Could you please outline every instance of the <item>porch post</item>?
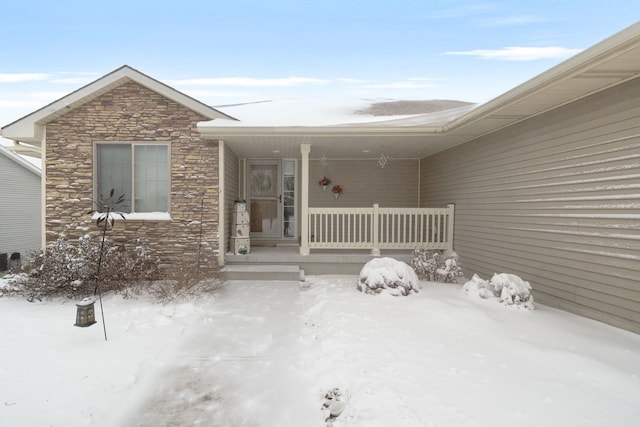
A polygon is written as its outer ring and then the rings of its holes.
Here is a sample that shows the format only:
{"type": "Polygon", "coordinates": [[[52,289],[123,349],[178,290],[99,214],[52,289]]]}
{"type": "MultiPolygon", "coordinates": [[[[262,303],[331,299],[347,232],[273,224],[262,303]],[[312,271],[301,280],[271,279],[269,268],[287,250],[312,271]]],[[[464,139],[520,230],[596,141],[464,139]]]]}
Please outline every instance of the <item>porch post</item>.
{"type": "Polygon", "coordinates": [[[301,232],[300,255],[309,255],[310,252],[308,239],[309,233],[308,229],[309,225],[308,219],[309,211],[309,156],[311,145],[309,144],[301,144],[300,148],[302,157],[301,164],[301,232]]]}
{"type": "Polygon", "coordinates": [[[226,211],[227,207],[225,204],[226,195],[224,190],[225,186],[225,145],[223,140],[219,140],[218,143],[219,156],[218,173],[218,240],[218,262],[219,266],[225,266],[226,242],[226,226],[227,222],[226,217],[226,211]]]}
{"type": "Polygon", "coordinates": [[[445,255],[450,256],[453,251],[454,224],[455,204],[447,204],[448,211],[447,232],[447,247],[445,255]]]}
{"type": "Polygon", "coordinates": [[[379,204],[373,204],[372,228],[372,242],[373,246],[372,249],[371,254],[376,256],[381,254],[380,250],[379,239],[379,204]]]}

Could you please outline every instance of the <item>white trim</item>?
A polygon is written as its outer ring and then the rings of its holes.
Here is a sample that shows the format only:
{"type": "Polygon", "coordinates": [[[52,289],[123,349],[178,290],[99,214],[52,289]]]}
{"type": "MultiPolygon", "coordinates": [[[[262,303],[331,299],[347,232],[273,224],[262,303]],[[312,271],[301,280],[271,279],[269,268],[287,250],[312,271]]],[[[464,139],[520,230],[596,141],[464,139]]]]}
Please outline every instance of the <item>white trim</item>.
{"type": "MultiPolygon", "coordinates": [[[[111,214],[115,220],[122,219],[121,214],[123,215],[125,220],[130,221],[172,221],[171,215],[167,212],[157,212],[135,213],[128,213],[112,212],[111,214]]],[[[92,216],[92,220],[97,220],[103,214],[96,212],[92,216]]]]}

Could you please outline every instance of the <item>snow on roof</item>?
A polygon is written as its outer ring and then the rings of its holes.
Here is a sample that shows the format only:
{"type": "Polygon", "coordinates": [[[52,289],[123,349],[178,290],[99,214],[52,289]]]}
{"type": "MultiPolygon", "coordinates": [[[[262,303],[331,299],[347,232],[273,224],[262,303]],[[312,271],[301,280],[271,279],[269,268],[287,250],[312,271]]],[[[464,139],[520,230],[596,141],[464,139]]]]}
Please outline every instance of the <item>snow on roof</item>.
{"type": "Polygon", "coordinates": [[[403,101],[372,99],[326,99],[285,98],[281,99],[231,105],[215,106],[215,108],[239,120],[217,119],[200,124],[207,126],[240,127],[265,126],[269,127],[296,126],[346,126],[351,125],[366,126],[370,125],[399,126],[418,126],[422,125],[439,126],[451,121],[475,107],[475,104],[458,101],[433,100],[429,101],[403,101]]]}

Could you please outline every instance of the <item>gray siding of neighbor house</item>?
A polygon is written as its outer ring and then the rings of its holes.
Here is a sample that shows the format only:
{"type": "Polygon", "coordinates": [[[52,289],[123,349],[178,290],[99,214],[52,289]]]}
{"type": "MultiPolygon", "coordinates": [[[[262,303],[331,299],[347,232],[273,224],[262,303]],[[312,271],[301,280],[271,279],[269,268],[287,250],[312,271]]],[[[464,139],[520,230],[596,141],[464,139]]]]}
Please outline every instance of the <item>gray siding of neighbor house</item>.
{"type": "Polygon", "coordinates": [[[18,163],[0,151],[0,253],[6,253],[9,258],[12,253],[19,252],[23,261],[29,259],[33,253],[41,249],[42,244],[41,219],[41,176],[29,168],[18,163]]]}
{"type": "Polygon", "coordinates": [[[636,79],[502,130],[422,160],[422,205],[456,203],[454,245],[468,277],[475,272],[488,279],[494,272],[514,273],[531,282],[536,302],[556,307],[636,332],[640,332],[640,79],[636,79]]]}
{"type": "Polygon", "coordinates": [[[393,159],[383,168],[379,168],[375,160],[330,160],[324,168],[317,159],[309,162],[310,179],[309,202],[309,207],[370,207],[376,202],[382,207],[418,207],[419,179],[419,161],[411,159],[393,159]],[[343,189],[342,195],[336,200],[331,191],[333,185],[340,185],[343,189]],[[318,183],[325,175],[332,181],[325,192],[318,183]]]}
{"type": "Polygon", "coordinates": [[[231,150],[228,146],[225,146],[224,153],[224,192],[225,212],[226,216],[225,220],[224,253],[228,252],[230,248],[230,239],[233,219],[234,203],[236,199],[240,197],[240,170],[239,159],[231,150]]]}

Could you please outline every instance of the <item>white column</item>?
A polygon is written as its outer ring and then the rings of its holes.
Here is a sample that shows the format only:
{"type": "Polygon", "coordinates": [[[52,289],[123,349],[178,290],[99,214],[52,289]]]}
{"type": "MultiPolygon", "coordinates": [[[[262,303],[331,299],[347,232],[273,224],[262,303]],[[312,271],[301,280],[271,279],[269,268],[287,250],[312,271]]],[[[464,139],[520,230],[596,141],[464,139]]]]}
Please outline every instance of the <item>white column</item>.
{"type": "Polygon", "coordinates": [[[300,232],[301,234],[300,255],[309,255],[310,251],[308,238],[309,234],[308,226],[309,227],[308,217],[309,213],[309,156],[311,145],[309,144],[301,144],[300,148],[302,157],[301,164],[301,187],[300,191],[301,199],[301,228],[300,232]]]}
{"type": "MultiPolygon", "coordinates": [[[[41,153],[40,157],[41,159],[41,216],[41,247],[44,251],[47,245],[46,236],[46,226],[47,222],[46,213],[46,206],[47,196],[46,192],[47,166],[46,127],[44,128],[40,147],[41,153]]],[[[95,206],[91,206],[91,210],[95,208],[95,206]]]]}
{"type": "Polygon", "coordinates": [[[218,142],[219,157],[218,172],[218,236],[219,239],[218,244],[219,251],[218,256],[218,262],[219,266],[225,266],[226,242],[226,212],[225,197],[226,195],[224,190],[225,186],[225,146],[224,141],[220,139],[218,142]]]}
{"type": "Polygon", "coordinates": [[[454,235],[454,226],[455,208],[455,204],[447,204],[448,211],[447,234],[447,248],[445,252],[445,256],[449,256],[453,253],[454,235]]]}
{"type": "Polygon", "coordinates": [[[371,253],[372,255],[377,256],[381,254],[380,250],[379,235],[379,204],[373,204],[372,227],[372,243],[373,245],[371,253]]]}

